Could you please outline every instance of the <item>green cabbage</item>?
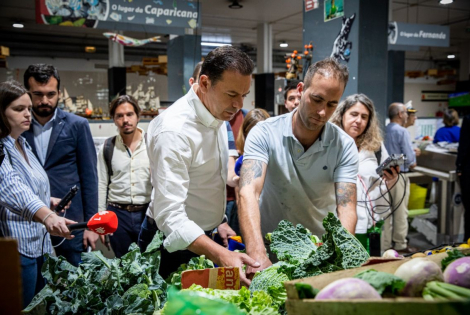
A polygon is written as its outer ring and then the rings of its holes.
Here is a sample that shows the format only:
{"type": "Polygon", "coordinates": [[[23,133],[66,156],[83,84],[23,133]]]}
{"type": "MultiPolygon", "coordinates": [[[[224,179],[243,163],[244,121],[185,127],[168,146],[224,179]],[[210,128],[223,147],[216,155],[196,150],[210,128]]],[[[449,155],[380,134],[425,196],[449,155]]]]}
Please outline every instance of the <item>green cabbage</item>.
{"type": "Polygon", "coordinates": [[[284,273],[280,271],[280,266],[284,263],[279,262],[260,272],[258,271],[253,278],[249,289],[253,294],[257,291],[263,291],[269,294],[273,300],[273,303],[278,306],[280,306],[284,303],[287,298],[287,294],[283,283],[290,280],[288,276],[284,273]]]}

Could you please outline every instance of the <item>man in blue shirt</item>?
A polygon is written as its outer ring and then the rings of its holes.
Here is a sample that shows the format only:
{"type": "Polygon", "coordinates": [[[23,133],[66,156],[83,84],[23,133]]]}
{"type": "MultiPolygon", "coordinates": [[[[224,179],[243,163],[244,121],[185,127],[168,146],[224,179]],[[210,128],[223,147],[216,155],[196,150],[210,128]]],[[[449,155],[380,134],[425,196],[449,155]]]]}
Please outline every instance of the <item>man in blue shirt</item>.
{"type": "MultiPolygon", "coordinates": [[[[405,180],[398,180],[396,187],[398,196],[404,196],[403,200],[400,204],[401,200],[395,201],[392,210],[392,216],[385,221],[382,243],[385,249],[392,247],[392,240],[394,243],[394,249],[401,253],[410,253],[417,250],[408,246],[406,237],[408,233],[408,202],[410,191],[410,183],[408,177],[404,176],[405,180]],[[395,209],[399,202],[400,205],[395,209]]],[[[389,106],[388,113],[391,122],[386,127],[385,146],[389,154],[404,154],[407,158],[403,167],[403,171],[407,172],[416,167],[416,155],[413,149],[409,133],[404,127],[408,118],[408,113],[406,107],[401,103],[393,103],[389,106]]]]}

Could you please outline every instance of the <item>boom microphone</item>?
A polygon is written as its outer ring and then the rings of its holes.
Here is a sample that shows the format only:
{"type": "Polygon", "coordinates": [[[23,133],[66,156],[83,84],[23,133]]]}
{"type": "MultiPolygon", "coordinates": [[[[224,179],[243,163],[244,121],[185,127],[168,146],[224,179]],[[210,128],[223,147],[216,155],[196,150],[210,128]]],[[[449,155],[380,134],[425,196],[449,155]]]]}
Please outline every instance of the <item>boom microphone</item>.
{"type": "Polygon", "coordinates": [[[87,229],[92,231],[100,235],[104,235],[108,234],[113,233],[117,230],[118,224],[118,219],[115,213],[110,211],[103,211],[97,213],[93,216],[92,216],[88,222],[84,222],[73,224],[67,226],[70,231],[87,229]]]}

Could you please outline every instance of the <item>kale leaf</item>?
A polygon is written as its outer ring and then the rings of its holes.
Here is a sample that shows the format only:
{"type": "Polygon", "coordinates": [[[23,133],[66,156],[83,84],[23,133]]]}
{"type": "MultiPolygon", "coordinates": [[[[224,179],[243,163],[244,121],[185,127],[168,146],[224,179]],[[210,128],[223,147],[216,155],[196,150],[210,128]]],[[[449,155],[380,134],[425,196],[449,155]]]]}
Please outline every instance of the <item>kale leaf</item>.
{"type": "Polygon", "coordinates": [[[288,262],[292,264],[299,264],[309,257],[310,254],[317,248],[310,237],[311,233],[299,223],[295,228],[290,221],[283,220],[279,224],[277,228],[270,236],[271,242],[270,249],[277,256],[278,260],[288,262]]]}
{"type": "Polygon", "coordinates": [[[406,286],[406,282],[400,278],[390,273],[380,272],[373,269],[369,269],[358,274],[353,277],[363,280],[367,282],[380,294],[388,293],[392,295],[397,295],[400,290],[406,286]]]}
{"type": "Polygon", "coordinates": [[[162,233],[158,232],[146,251],[142,254],[136,244],[131,244],[129,252],[120,259],[107,259],[99,252],[82,253],[82,262],[78,268],[71,265],[62,257],[55,257],[47,255],[42,270],[42,274],[47,280],[47,286],[35,296],[33,300],[23,312],[29,314],[128,314],[136,313],[143,314],[152,314],[163,306],[166,300],[167,284],[158,273],[161,255],[159,249],[162,243],[163,237],[162,233]]]}

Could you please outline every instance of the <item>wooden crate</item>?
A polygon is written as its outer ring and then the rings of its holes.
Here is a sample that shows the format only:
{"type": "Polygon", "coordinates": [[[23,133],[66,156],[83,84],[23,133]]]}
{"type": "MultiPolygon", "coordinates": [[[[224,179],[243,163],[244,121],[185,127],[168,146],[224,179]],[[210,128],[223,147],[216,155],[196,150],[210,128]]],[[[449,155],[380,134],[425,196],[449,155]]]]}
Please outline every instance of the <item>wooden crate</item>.
{"type": "MultiPolygon", "coordinates": [[[[403,259],[351,269],[339,271],[308,278],[295,280],[284,283],[287,291],[288,298],[286,302],[286,307],[288,314],[300,314],[325,315],[329,314],[354,315],[369,315],[373,314],[388,315],[417,315],[424,314],[428,315],[441,314],[449,315],[458,314],[470,314],[470,300],[463,302],[457,301],[453,302],[443,301],[426,301],[421,298],[403,298],[376,300],[329,300],[317,301],[314,299],[300,299],[294,284],[299,282],[310,284],[312,287],[320,290],[329,284],[339,279],[352,277],[360,272],[367,270],[372,269],[393,274],[399,266],[412,258],[403,259]]],[[[446,252],[425,257],[441,266],[441,260],[448,256],[446,252]]],[[[470,253],[470,249],[463,249],[463,253],[470,253]]]]}

